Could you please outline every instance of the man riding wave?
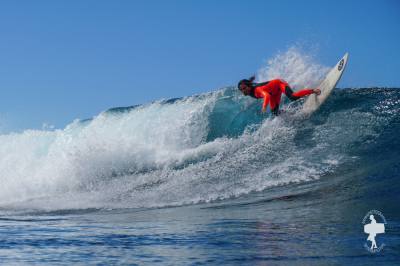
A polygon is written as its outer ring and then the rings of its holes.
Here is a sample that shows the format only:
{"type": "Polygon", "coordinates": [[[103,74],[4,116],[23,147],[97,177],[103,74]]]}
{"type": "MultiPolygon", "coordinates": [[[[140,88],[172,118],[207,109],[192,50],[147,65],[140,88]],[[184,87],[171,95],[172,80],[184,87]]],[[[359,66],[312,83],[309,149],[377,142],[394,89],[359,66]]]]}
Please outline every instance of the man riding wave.
{"type": "Polygon", "coordinates": [[[315,94],[319,95],[321,93],[320,89],[310,89],[306,88],[295,92],[292,90],[287,82],[281,79],[276,79],[265,82],[259,83],[254,83],[255,78],[254,76],[248,79],[242,79],[238,84],[238,88],[244,95],[253,97],[254,98],[263,98],[264,100],[262,107],[262,112],[265,112],[269,103],[271,111],[274,115],[279,115],[279,108],[282,92],[292,101],[294,101],[311,94],[315,94]]]}

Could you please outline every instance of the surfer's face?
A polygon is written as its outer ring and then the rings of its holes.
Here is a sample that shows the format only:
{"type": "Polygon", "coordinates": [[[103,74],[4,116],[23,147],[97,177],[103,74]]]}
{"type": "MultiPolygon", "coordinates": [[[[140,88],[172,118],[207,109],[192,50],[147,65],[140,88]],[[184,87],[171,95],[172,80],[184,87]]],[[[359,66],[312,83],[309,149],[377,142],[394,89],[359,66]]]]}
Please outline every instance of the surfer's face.
{"type": "Polygon", "coordinates": [[[251,90],[250,86],[245,85],[247,84],[242,83],[240,86],[240,89],[243,94],[247,96],[248,95],[250,95],[251,90]]]}

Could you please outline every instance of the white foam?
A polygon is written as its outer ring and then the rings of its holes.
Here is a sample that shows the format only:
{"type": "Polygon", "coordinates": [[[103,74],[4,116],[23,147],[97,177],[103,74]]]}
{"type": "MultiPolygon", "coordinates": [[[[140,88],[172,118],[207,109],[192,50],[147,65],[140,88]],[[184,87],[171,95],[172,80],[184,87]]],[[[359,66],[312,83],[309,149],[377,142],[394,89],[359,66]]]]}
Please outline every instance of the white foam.
{"type": "MultiPolygon", "coordinates": [[[[313,155],[313,148],[306,151],[297,149],[294,140],[297,131],[296,127],[279,118],[265,120],[254,130],[249,130],[234,138],[222,137],[206,143],[206,139],[209,129],[209,116],[217,100],[222,97],[224,90],[186,98],[167,104],[157,102],[139,107],[125,113],[102,113],[86,124],[75,121],[62,130],[27,130],[22,133],[0,135],[0,208],[28,208],[50,210],[77,208],[110,208],[167,206],[204,202],[238,196],[254,191],[260,191],[272,186],[315,179],[330,169],[327,165],[337,165],[337,158],[326,157],[323,164],[313,163],[306,159],[313,155]]],[[[317,81],[325,70],[316,65],[306,56],[291,48],[285,53],[278,55],[269,62],[267,67],[260,70],[258,79],[281,77],[298,86],[310,86],[317,81]]],[[[235,92],[233,100],[239,102],[242,107],[249,105],[249,100],[235,92]]]]}
{"type": "Polygon", "coordinates": [[[314,56],[305,52],[300,48],[296,46],[292,46],[287,51],[278,53],[275,57],[267,61],[267,64],[258,71],[257,78],[258,81],[264,81],[278,78],[283,79],[289,83],[292,88],[301,89],[307,87],[316,87],[325,76],[329,70],[329,67],[326,67],[319,64],[314,56]]]}

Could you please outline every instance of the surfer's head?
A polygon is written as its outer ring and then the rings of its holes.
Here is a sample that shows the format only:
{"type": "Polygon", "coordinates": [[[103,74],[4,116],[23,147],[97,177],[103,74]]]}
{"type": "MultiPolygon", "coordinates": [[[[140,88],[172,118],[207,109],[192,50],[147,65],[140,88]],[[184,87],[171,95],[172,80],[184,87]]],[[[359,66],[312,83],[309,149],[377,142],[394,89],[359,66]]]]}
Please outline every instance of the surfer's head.
{"type": "Polygon", "coordinates": [[[245,95],[250,95],[253,88],[253,82],[255,78],[254,76],[247,79],[243,79],[239,81],[238,85],[238,89],[245,95]]]}

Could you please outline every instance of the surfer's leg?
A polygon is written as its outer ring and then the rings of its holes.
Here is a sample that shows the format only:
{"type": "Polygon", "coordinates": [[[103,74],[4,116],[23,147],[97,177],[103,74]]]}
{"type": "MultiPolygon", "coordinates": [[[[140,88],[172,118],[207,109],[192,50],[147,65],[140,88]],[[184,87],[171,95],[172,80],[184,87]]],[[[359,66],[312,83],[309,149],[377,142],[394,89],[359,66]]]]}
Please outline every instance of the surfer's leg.
{"type": "Polygon", "coordinates": [[[285,95],[292,101],[294,101],[306,96],[314,93],[314,90],[312,89],[305,89],[294,92],[293,91],[289,86],[286,86],[285,89],[285,95]]]}
{"type": "Polygon", "coordinates": [[[305,88],[307,89],[300,90],[293,93],[292,95],[296,97],[300,98],[310,95],[314,93],[314,89],[309,89],[305,88]]]}
{"type": "Polygon", "coordinates": [[[271,113],[276,116],[278,116],[280,112],[279,111],[279,105],[275,106],[275,108],[271,108],[271,113]]]}
{"type": "Polygon", "coordinates": [[[281,97],[281,93],[278,93],[278,95],[272,95],[270,99],[270,105],[271,113],[275,115],[278,115],[279,113],[279,108],[281,97]]]}

